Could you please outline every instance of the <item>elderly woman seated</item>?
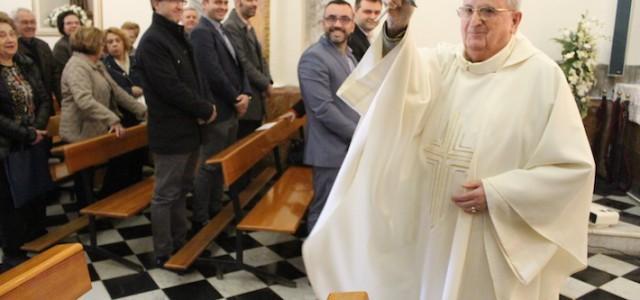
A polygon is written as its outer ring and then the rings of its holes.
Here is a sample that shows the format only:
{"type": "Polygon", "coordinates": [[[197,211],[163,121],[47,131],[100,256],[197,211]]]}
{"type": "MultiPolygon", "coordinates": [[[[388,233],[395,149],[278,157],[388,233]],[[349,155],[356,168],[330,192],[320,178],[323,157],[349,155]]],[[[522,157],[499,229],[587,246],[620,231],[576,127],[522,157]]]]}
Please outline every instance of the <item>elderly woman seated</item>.
{"type": "MultiPolygon", "coordinates": [[[[111,132],[115,133],[119,137],[123,135],[125,130],[121,123],[122,119],[121,109],[127,110],[141,120],[146,116],[146,107],[137,101],[125,91],[113,80],[100,60],[104,46],[104,34],[101,30],[92,27],[78,29],[71,37],[70,41],[73,54],[63,71],[61,81],[62,100],[61,105],[60,135],[65,142],[75,142],[111,132]]],[[[86,188],[92,187],[92,171],[77,173],[75,185],[77,199],[82,206],[93,200],[92,190],[86,188]]],[[[109,170],[104,178],[108,185],[110,180],[120,180],[109,175],[109,170]]],[[[111,168],[111,161],[107,168],[111,168]]]]}
{"type": "Polygon", "coordinates": [[[51,101],[45,89],[36,65],[30,58],[17,54],[18,43],[15,25],[12,20],[5,15],[0,15],[0,236],[2,236],[3,263],[0,267],[0,272],[12,267],[26,259],[25,253],[19,249],[23,243],[35,237],[44,231],[43,225],[38,218],[38,212],[44,205],[40,198],[23,206],[16,205],[10,189],[11,168],[5,168],[5,163],[9,156],[16,151],[35,145],[48,147],[46,143],[46,129],[51,107],[51,101]]]}

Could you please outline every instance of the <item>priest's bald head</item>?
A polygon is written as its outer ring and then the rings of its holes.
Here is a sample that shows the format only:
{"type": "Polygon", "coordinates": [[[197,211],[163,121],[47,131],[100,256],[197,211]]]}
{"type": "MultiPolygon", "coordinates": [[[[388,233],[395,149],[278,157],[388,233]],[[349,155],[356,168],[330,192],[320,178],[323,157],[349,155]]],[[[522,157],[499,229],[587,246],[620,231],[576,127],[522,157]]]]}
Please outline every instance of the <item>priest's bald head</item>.
{"type": "Polygon", "coordinates": [[[513,34],[515,34],[522,18],[522,14],[519,10],[519,0],[464,0],[462,6],[458,8],[458,14],[460,18],[462,39],[465,47],[465,54],[470,61],[476,62],[483,61],[493,56],[506,46],[509,42],[513,34]]]}

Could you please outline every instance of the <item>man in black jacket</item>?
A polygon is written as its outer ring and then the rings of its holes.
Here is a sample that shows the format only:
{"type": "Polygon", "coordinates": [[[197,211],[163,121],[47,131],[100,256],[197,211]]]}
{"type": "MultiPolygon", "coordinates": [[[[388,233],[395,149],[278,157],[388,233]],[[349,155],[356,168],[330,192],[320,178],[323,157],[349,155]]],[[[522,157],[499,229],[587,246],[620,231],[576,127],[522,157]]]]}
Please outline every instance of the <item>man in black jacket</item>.
{"type": "Polygon", "coordinates": [[[212,123],[216,116],[216,110],[209,95],[199,79],[191,48],[185,37],[183,27],[178,25],[183,9],[184,2],[179,0],[150,0],[154,12],[152,23],[141,39],[136,55],[148,110],[148,125],[149,147],[154,156],[156,183],[151,205],[152,231],[156,264],[163,265],[173,251],[179,248],[185,241],[188,228],[186,213],[185,195],[191,189],[199,152],[201,124],[212,123]]]}
{"type": "Polygon", "coordinates": [[[370,44],[373,40],[373,30],[377,27],[382,8],[382,0],[356,0],[355,5],[355,17],[356,27],[349,40],[348,45],[352,50],[353,55],[355,56],[358,62],[360,61],[370,46],[370,44]]]}
{"type": "Polygon", "coordinates": [[[19,38],[19,52],[27,56],[33,60],[39,69],[45,89],[50,96],[54,95],[57,101],[61,100],[59,84],[60,86],[60,81],[59,74],[62,73],[56,71],[57,65],[53,57],[52,51],[46,42],[36,37],[37,20],[32,12],[25,8],[18,8],[15,12],[13,16],[19,38]]]}
{"type": "MultiPolygon", "coordinates": [[[[203,143],[200,156],[203,161],[234,143],[237,137],[238,127],[238,117],[245,113],[249,104],[251,92],[248,79],[238,58],[238,54],[220,23],[228,11],[228,0],[203,0],[202,4],[204,12],[199,23],[190,34],[195,60],[200,68],[203,80],[209,88],[218,109],[218,117],[215,124],[205,126],[203,132],[203,143]]],[[[202,163],[199,167],[195,182],[195,193],[193,203],[193,218],[194,232],[205,223],[220,209],[223,193],[223,182],[220,168],[202,163]]]]}

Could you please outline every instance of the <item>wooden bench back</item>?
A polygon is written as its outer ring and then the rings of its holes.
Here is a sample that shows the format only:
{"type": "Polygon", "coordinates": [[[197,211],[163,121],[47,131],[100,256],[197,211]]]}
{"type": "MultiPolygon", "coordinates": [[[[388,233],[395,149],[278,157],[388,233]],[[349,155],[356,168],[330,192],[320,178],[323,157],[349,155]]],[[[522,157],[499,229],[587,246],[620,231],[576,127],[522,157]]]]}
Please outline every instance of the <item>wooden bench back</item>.
{"type": "Polygon", "coordinates": [[[91,282],[82,245],[77,243],[60,245],[54,247],[41,254],[34,257],[12,269],[0,275],[0,299],[19,299],[23,300],[34,299],[77,299],[91,289],[91,282]]]}
{"type": "Polygon", "coordinates": [[[275,147],[283,142],[300,128],[306,122],[306,118],[300,118],[291,122],[286,120],[282,120],[269,129],[255,132],[235,143],[207,161],[208,164],[221,164],[225,186],[229,186],[235,182],[239,177],[250,169],[259,161],[272,152],[275,147]]]}
{"type": "Polygon", "coordinates": [[[145,146],[148,144],[146,124],[141,124],[127,129],[124,137],[118,138],[112,133],[103,135],[82,141],[53,148],[51,151],[54,156],[60,156],[64,158],[63,162],[52,169],[54,179],[68,176],[78,171],[108,162],[112,158],[145,146]]]}
{"type": "Polygon", "coordinates": [[[48,135],[52,137],[60,136],[59,135],[59,134],[60,115],[55,115],[50,117],[47,126],[46,130],[48,131],[48,135]]]}

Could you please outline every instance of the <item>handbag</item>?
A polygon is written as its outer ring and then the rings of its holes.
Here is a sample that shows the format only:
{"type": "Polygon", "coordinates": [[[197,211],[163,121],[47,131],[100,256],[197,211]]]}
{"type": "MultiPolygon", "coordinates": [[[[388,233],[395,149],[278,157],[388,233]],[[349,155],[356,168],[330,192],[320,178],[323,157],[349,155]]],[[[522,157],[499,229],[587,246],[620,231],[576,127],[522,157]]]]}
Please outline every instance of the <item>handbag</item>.
{"type": "Polygon", "coordinates": [[[50,147],[50,143],[48,138],[36,144],[19,146],[17,150],[10,152],[8,156],[4,159],[4,167],[15,209],[20,208],[46,193],[54,188],[54,184],[51,178],[48,162],[50,147]]]}

